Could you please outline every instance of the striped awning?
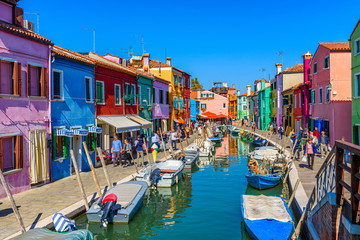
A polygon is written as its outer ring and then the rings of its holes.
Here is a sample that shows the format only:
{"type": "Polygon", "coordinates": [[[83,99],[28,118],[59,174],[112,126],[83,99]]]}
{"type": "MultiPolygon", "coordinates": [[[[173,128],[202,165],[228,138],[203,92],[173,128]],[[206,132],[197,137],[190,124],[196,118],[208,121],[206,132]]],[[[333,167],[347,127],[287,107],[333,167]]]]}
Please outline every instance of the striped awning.
{"type": "Polygon", "coordinates": [[[84,136],[88,135],[89,131],[86,129],[71,129],[71,130],[75,136],[76,135],[84,136]]]}
{"type": "Polygon", "coordinates": [[[128,118],[137,123],[141,125],[142,129],[145,129],[152,128],[152,122],[149,121],[139,116],[135,115],[127,115],[128,118]]]}
{"type": "Polygon", "coordinates": [[[97,119],[112,126],[116,128],[116,133],[128,132],[135,131],[139,131],[141,126],[141,125],[131,120],[125,116],[123,115],[99,115],[98,114],[97,119]]]}
{"type": "Polygon", "coordinates": [[[56,131],[56,135],[59,136],[64,136],[71,137],[75,134],[73,132],[67,129],[63,128],[64,129],[57,129],[56,131]]]}
{"type": "Polygon", "coordinates": [[[94,126],[92,126],[88,128],[89,132],[92,133],[98,133],[98,134],[102,133],[102,128],[94,126]]]}

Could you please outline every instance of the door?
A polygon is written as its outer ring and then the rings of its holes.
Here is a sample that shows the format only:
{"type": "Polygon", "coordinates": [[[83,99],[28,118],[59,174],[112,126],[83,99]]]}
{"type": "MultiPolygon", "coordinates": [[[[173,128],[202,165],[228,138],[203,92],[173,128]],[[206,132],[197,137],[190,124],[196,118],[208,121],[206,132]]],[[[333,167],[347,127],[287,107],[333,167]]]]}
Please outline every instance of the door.
{"type": "Polygon", "coordinates": [[[30,180],[31,184],[36,184],[44,182],[49,178],[48,167],[47,144],[46,134],[46,130],[35,130],[29,132],[29,160],[30,164],[29,168],[30,174],[30,180]]]}
{"type": "MultiPolygon", "coordinates": [[[[74,156],[76,160],[79,171],[81,171],[82,167],[82,141],[82,137],[78,135],[74,135],[74,137],[72,137],[72,149],[74,153],[74,156]]],[[[72,166],[71,172],[74,173],[75,171],[74,167],[72,166]]]]}

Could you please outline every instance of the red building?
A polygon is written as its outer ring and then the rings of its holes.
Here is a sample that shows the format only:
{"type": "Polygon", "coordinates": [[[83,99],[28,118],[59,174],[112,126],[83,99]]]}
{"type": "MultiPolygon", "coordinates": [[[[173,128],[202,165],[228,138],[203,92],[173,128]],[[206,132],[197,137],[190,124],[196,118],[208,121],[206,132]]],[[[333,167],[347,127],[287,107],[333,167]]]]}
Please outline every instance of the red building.
{"type": "Polygon", "coordinates": [[[111,148],[111,143],[115,134],[117,134],[123,141],[125,138],[134,137],[135,132],[140,130],[141,125],[129,119],[129,115],[138,115],[137,82],[137,73],[122,65],[115,63],[91,52],[87,55],[96,61],[95,74],[96,85],[95,88],[95,111],[97,126],[102,128],[101,138],[98,139],[98,146],[101,146],[103,150],[107,150],[111,148]]]}
{"type": "Polygon", "coordinates": [[[184,100],[186,104],[184,106],[185,110],[184,115],[185,120],[187,124],[190,124],[190,76],[188,73],[184,72],[183,71],[184,85],[184,100]]]}

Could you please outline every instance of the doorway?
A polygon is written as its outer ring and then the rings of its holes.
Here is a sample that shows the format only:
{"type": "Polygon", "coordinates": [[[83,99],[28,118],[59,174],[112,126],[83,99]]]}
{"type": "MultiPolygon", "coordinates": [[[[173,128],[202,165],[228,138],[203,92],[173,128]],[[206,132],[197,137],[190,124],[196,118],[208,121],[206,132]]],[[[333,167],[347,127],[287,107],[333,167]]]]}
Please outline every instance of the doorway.
{"type": "MultiPolygon", "coordinates": [[[[72,137],[72,149],[74,153],[75,160],[76,160],[79,171],[81,172],[82,166],[82,144],[82,137],[78,135],[74,135],[74,137],[72,137]]],[[[73,173],[75,172],[75,170],[72,163],[71,166],[72,164],[71,173],[73,173]]]]}

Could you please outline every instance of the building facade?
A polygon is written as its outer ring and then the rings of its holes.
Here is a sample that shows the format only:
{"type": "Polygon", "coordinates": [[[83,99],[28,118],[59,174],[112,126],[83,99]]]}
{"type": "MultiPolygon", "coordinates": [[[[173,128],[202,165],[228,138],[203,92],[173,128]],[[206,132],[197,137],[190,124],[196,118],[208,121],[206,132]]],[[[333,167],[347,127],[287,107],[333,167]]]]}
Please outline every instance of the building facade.
{"type": "Polygon", "coordinates": [[[153,114],[154,130],[158,130],[161,129],[164,131],[168,131],[170,127],[169,116],[169,82],[163,79],[158,77],[154,77],[154,82],[153,84],[155,94],[155,102],[153,108],[153,114]]]}
{"type": "Polygon", "coordinates": [[[200,102],[194,99],[190,98],[190,109],[191,121],[196,121],[198,116],[200,113],[200,102]]]}
{"type": "Polygon", "coordinates": [[[229,106],[228,113],[229,118],[233,119],[237,119],[237,94],[235,93],[231,95],[229,93],[228,98],[228,104],[229,106]]]}

